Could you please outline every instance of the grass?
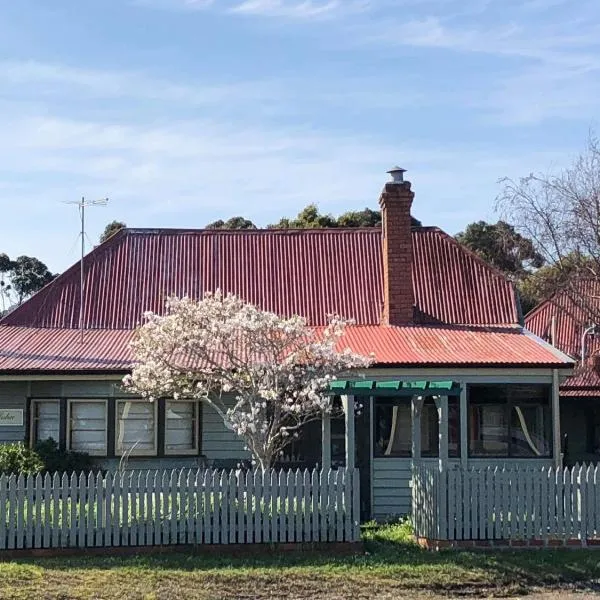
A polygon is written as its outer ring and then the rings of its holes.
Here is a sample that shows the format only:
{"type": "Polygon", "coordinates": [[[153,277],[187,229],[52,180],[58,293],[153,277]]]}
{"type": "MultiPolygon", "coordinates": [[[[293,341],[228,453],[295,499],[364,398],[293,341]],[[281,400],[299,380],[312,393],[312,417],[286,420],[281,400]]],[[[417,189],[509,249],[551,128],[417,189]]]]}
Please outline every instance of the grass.
{"type": "Polygon", "coordinates": [[[461,594],[473,597],[524,594],[538,588],[590,587],[600,576],[600,553],[582,550],[535,550],[491,552],[462,552],[448,551],[432,553],[420,549],[411,541],[409,524],[404,523],[382,527],[365,527],[365,553],[353,556],[334,556],[323,553],[267,553],[250,558],[177,554],[130,557],[88,557],[23,560],[0,564],[0,599],[40,598],[107,599],[116,598],[163,599],[186,598],[248,598],[264,599],[285,598],[289,600],[318,597],[363,599],[414,598],[461,594]]]}

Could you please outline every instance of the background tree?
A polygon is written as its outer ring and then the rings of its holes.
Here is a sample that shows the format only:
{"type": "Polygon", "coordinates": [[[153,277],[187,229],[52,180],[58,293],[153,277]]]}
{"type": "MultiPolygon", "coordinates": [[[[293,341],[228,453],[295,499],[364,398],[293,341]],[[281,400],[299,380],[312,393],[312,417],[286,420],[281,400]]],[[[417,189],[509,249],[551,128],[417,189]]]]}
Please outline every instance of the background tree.
{"type": "Polygon", "coordinates": [[[100,243],[102,243],[106,241],[116,233],[122,229],[127,227],[125,223],[120,221],[113,220],[112,222],[108,223],[104,230],[99,239],[100,243]]]}
{"type": "Polygon", "coordinates": [[[550,297],[556,292],[569,286],[573,277],[576,277],[579,266],[577,257],[566,257],[561,267],[556,264],[546,265],[539,269],[531,273],[519,283],[519,290],[522,306],[525,313],[530,311],[542,301],[550,297]]]}
{"type": "Polygon", "coordinates": [[[545,288],[544,280],[544,274],[537,275],[545,262],[544,256],[537,250],[533,242],[516,231],[515,227],[504,221],[499,221],[495,224],[479,221],[468,225],[463,232],[458,233],[454,238],[475,253],[488,263],[501,271],[516,284],[520,296],[522,309],[525,314],[538,303],[545,288]],[[530,282],[533,277],[537,277],[534,284],[530,282]]]}
{"type": "MultiPolygon", "coordinates": [[[[292,219],[288,218],[283,218],[278,222],[274,224],[268,225],[268,228],[298,228],[302,229],[343,227],[347,228],[362,227],[381,227],[381,211],[367,208],[360,211],[349,211],[342,214],[338,217],[335,217],[330,214],[324,214],[320,213],[316,204],[310,204],[298,213],[297,217],[292,219]]],[[[412,227],[421,227],[421,222],[412,217],[412,227]]]]}
{"type": "Polygon", "coordinates": [[[12,302],[10,300],[12,288],[9,277],[12,266],[12,262],[7,254],[3,253],[0,253],[0,318],[4,314],[12,302]]]}
{"type": "Polygon", "coordinates": [[[39,290],[54,279],[56,275],[51,273],[45,264],[35,257],[23,256],[19,256],[12,264],[10,275],[13,289],[17,295],[18,299],[18,304],[20,304],[27,298],[39,290]]]}
{"type": "Polygon", "coordinates": [[[478,221],[467,226],[464,232],[459,233],[454,237],[462,244],[474,252],[484,260],[504,273],[514,281],[519,281],[531,273],[532,268],[539,268],[544,265],[545,260],[541,253],[537,251],[532,241],[524,237],[515,230],[514,226],[502,221],[492,224],[482,221],[478,221]]]}
{"type": "Polygon", "coordinates": [[[150,400],[163,397],[199,399],[207,403],[219,414],[225,425],[243,439],[255,462],[264,470],[272,466],[274,461],[299,433],[304,425],[332,410],[332,398],[328,393],[329,383],[338,375],[351,369],[368,367],[372,359],[339,348],[346,323],[335,317],[320,335],[301,317],[283,318],[244,302],[234,295],[208,294],[200,301],[172,298],[168,300],[166,315],[147,314],[147,323],[138,329],[132,344],[134,363],[132,374],[124,379],[124,385],[130,391],[150,400]]]}
{"type": "Polygon", "coordinates": [[[56,275],[52,274],[44,263],[35,257],[21,256],[12,261],[6,254],[0,254],[0,310],[3,314],[13,305],[18,305],[54,279],[56,275]]]}
{"type": "Polygon", "coordinates": [[[226,221],[220,219],[208,224],[204,227],[207,229],[217,229],[238,230],[242,230],[255,229],[257,228],[253,222],[240,216],[236,216],[231,218],[226,221]]]}
{"type": "Polygon", "coordinates": [[[587,298],[581,294],[582,287],[575,284],[582,278],[598,281],[600,277],[600,146],[596,137],[591,133],[586,147],[571,165],[555,174],[532,174],[517,180],[506,178],[502,180],[503,188],[497,199],[497,206],[502,215],[515,224],[515,229],[525,237],[531,239],[536,249],[552,267],[550,282],[557,281],[575,302],[600,321],[600,312],[597,299],[587,298]]]}
{"type": "Polygon", "coordinates": [[[299,212],[296,218],[283,218],[277,223],[268,225],[269,228],[294,228],[307,229],[318,228],[337,227],[338,223],[332,215],[320,213],[316,204],[310,204],[299,212]]]}

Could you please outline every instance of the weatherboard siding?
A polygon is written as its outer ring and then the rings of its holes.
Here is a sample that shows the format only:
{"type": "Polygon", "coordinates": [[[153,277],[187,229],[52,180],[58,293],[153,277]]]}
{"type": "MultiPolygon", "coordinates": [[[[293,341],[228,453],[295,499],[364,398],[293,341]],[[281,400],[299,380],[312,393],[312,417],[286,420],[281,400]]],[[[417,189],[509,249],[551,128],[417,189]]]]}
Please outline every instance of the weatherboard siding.
{"type": "MultiPolygon", "coordinates": [[[[26,402],[28,390],[27,382],[0,382],[0,408],[5,409],[22,409],[25,417],[26,402]]],[[[24,422],[23,426],[0,426],[0,443],[23,442],[26,436],[26,423],[24,417],[24,422]]]]}
{"type": "Polygon", "coordinates": [[[410,486],[412,458],[394,458],[373,458],[373,506],[372,511],[375,519],[384,519],[410,513],[411,508],[411,491],[410,486]]]}
{"type": "MultiPolygon", "coordinates": [[[[208,405],[201,405],[201,417],[200,456],[164,457],[130,457],[127,463],[128,468],[142,469],[194,467],[205,462],[216,466],[229,464],[233,461],[247,459],[251,456],[244,448],[244,442],[233,432],[226,428],[216,411],[208,405]]],[[[28,397],[41,399],[78,398],[99,398],[122,397],[127,395],[120,389],[118,380],[65,380],[41,381],[0,382],[0,408],[19,408],[25,411],[28,397]]],[[[26,437],[26,424],[18,427],[0,427],[0,442],[15,442],[24,441],[26,437]]],[[[98,463],[103,467],[111,469],[119,466],[120,458],[97,458],[98,463]]],[[[109,422],[109,427],[114,427],[114,423],[109,422]]]]}
{"type": "Polygon", "coordinates": [[[202,457],[198,456],[188,456],[176,457],[168,456],[162,457],[134,456],[122,461],[120,457],[110,458],[96,458],[95,463],[102,468],[110,471],[125,470],[148,470],[163,469],[168,470],[186,468],[194,468],[203,467],[205,463],[202,457]]]}
{"type": "Polygon", "coordinates": [[[50,380],[48,381],[35,381],[31,382],[31,390],[30,394],[32,398],[107,398],[115,396],[123,396],[127,395],[120,389],[120,381],[116,380],[50,380]]]}
{"type": "Polygon", "coordinates": [[[222,419],[214,409],[207,405],[202,405],[202,423],[201,446],[201,453],[210,461],[214,460],[221,461],[238,460],[250,458],[250,453],[244,449],[244,442],[232,431],[225,427],[222,419]]]}

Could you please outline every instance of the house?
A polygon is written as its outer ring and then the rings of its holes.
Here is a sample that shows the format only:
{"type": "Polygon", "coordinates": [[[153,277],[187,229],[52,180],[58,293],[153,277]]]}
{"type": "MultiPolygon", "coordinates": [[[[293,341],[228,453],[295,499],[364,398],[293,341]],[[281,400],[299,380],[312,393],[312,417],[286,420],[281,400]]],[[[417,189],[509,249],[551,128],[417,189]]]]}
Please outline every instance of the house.
{"type": "Polygon", "coordinates": [[[354,396],[364,408],[356,418],[348,409],[343,420],[326,419],[290,450],[289,464],[356,464],[360,470],[363,515],[378,517],[408,513],[411,501],[409,483],[413,459],[461,465],[534,461],[538,464],[559,464],[558,384],[573,372],[573,360],[523,328],[517,296],[511,282],[436,227],[412,227],[410,213],[414,194],[401,169],[394,169],[380,196],[383,228],[314,230],[251,230],[239,231],[144,229],[123,229],[87,255],[84,260],[83,313],[80,302],[80,266],[76,264],[0,322],[0,424],[0,440],[34,442],[47,437],[57,438],[63,446],[92,453],[107,467],[115,466],[125,453],[130,467],[204,464],[228,467],[248,457],[241,442],[206,405],[165,399],[152,404],[129,398],[119,387],[132,362],[128,344],[145,310],[161,311],[167,294],[201,297],[205,291],[219,288],[281,315],[303,314],[313,326],[321,326],[331,312],[356,320],[343,341],[356,352],[375,354],[375,364],[363,373],[353,373],[333,386],[346,408],[354,396]]]}
{"type": "Polygon", "coordinates": [[[600,394],[600,372],[597,354],[600,349],[600,340],[597,324],[600,301],[600,283],[592,280],[580,280],[554,294],[531,311],[526,317],[525,322],[529,329],[578,361],[574,375],[566,379],[560,387],[561,409],[561,426],[564,439],[565,461],[569,464],[600,461],[600,412],[599,408],[600,394]]]}

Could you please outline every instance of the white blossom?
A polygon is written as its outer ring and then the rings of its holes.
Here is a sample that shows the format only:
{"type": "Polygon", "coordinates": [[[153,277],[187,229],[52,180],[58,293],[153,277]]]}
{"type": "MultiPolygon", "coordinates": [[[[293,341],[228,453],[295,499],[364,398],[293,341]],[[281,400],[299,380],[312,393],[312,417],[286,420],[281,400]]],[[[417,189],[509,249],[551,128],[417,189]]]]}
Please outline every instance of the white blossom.
{"type": "Polygon", "coordinates": [[[201,399],[216,410],[226,426],[240,436],[261,468],[266,469],[291,441],[297,438],[302,425],[332,410],[332,399],[329,393],[330,382],[354,369],[369,367],[373,358],[361,356],[342,346],[343,333],[348,322],[336,316],[331,316],[328,326],[319,330],[309,327],[302,317],[283,318],[244,302],[236,296],[217,292],[206,294],[201,301],[172,297],[167,300],[165,314],[145,313],[146,323],[137,329],[132,345],[135,361],[131,375],[124,377],[123,384],[126,389],[145,398],[201,399]]]}

